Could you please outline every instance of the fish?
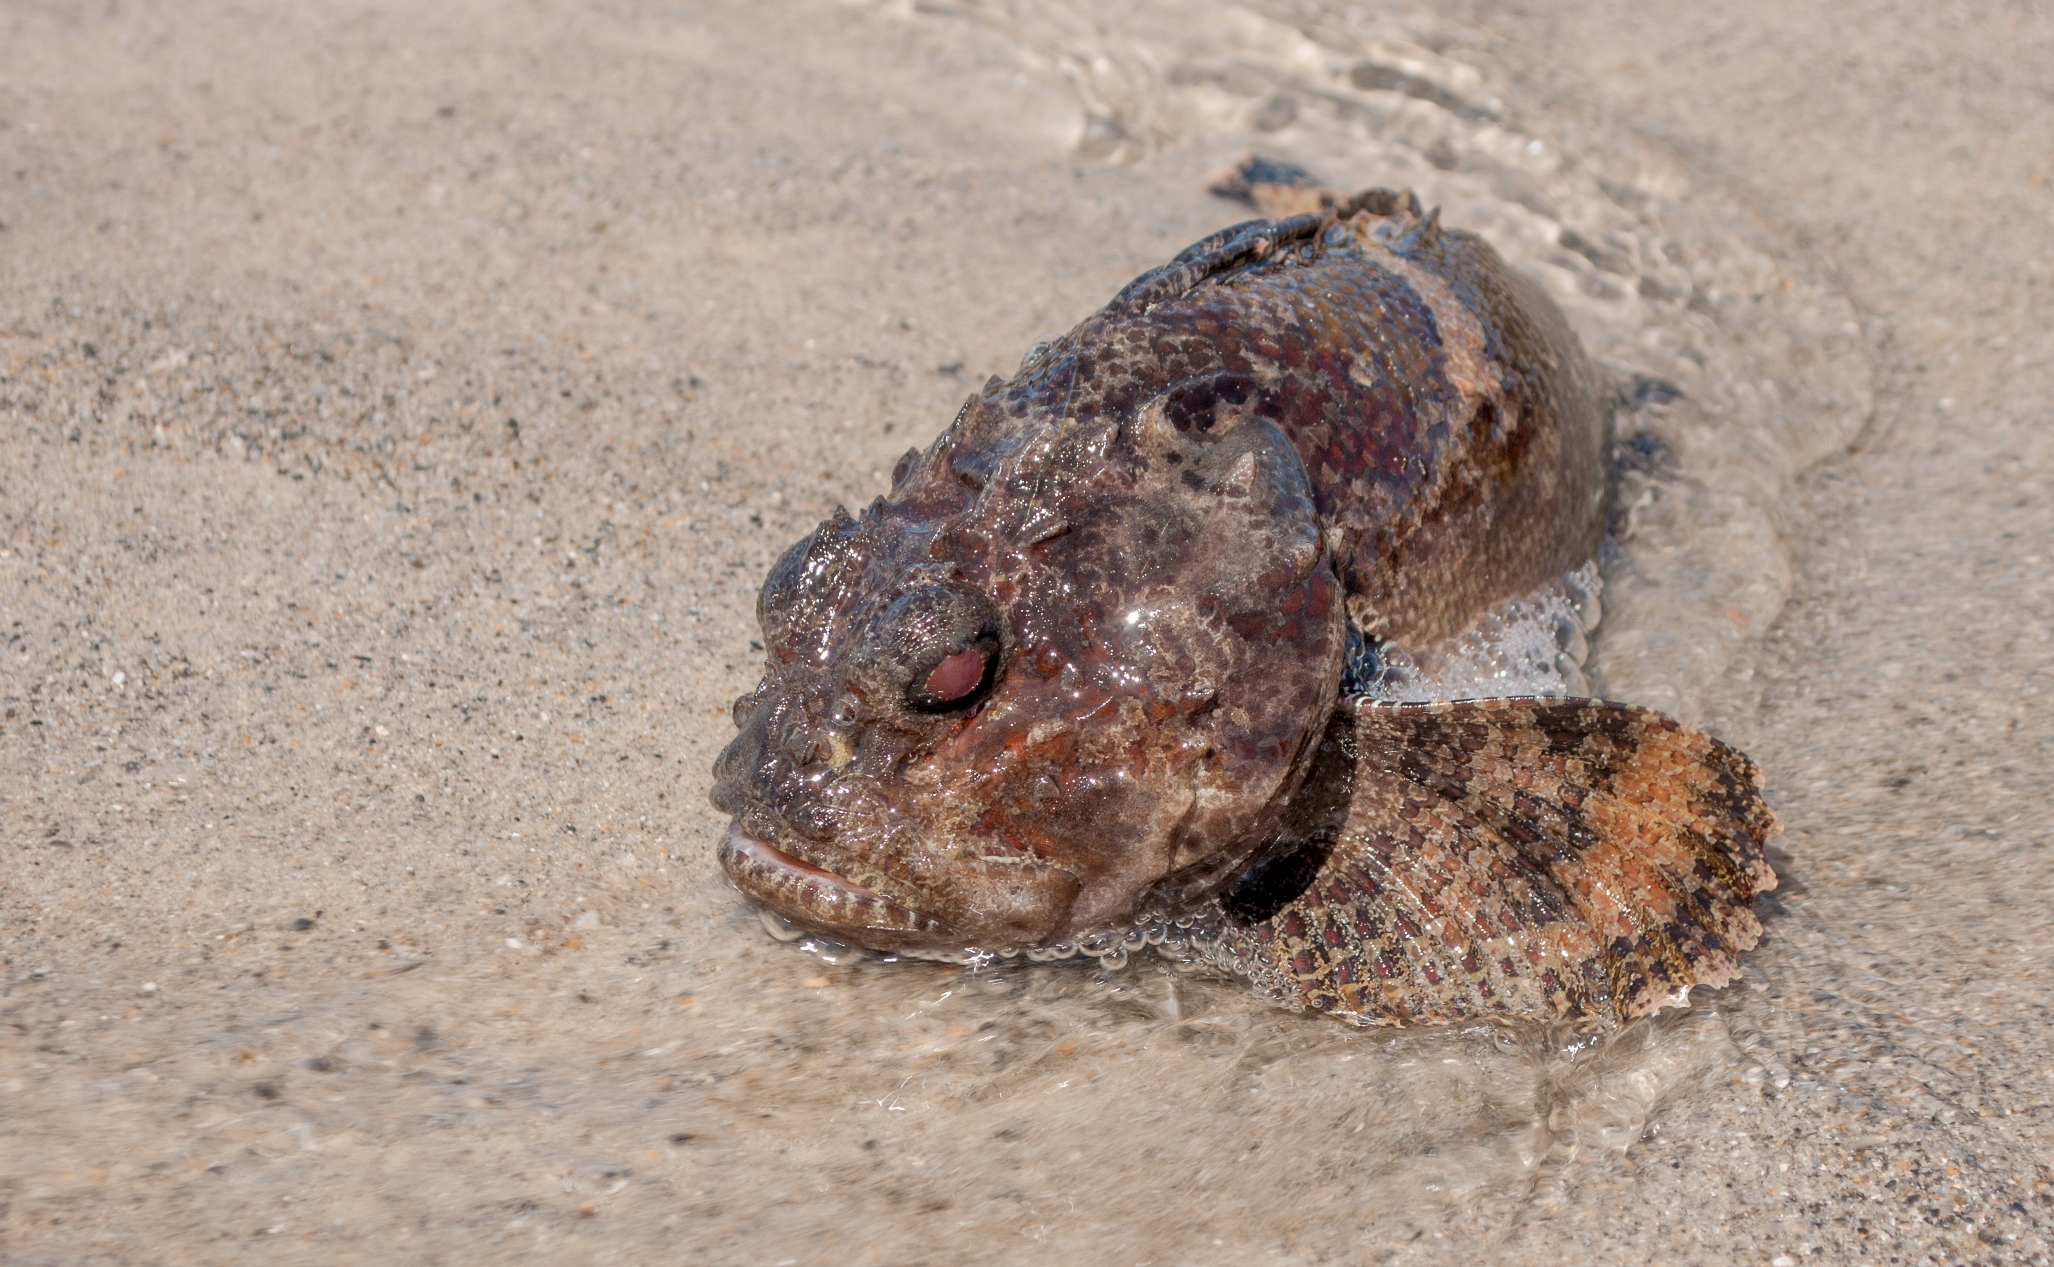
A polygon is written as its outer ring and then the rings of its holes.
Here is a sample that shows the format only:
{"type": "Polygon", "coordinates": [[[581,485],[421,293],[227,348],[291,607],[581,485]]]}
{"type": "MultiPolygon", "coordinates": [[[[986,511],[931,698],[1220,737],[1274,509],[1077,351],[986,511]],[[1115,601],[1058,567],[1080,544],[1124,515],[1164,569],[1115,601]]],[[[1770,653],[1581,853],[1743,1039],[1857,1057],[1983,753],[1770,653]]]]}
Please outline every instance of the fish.
{"type": "Polygon", "coordinates": [[[1596,555],[1605,535],[1613,393],[1553,301],[1477,235],[1445,226],[1411,192],[1377,188],[1347,196],[1278,161],[1250,156],[1214,188],[1268,213],[1214,232],[1131,282],[1068,333],[1035,345],[1012,378],[991,377],[933,442],[898,459],[888,493],[854,516],[841,507],[772,566],[756,604],[766,659],[760,683],[733,703],[734,737],[716,761],[711,801],[732,818],[716,853],[731,884],[787,926],[881,951],[928,957],[1057,956],[1163,942],[1243,976],[1276,1003],[1368,1026],[1502,1019],[1613,1027],[1732,981],[1763,931],[1754,900],[1777,885],[1763,844],[1780,826],[1744,753],[1658,712],[1624,703],[1549,695],[1394,703],[1362,689],[1378,655],[1428,657],[1496,610],[1543,592],[1596,555]]]}

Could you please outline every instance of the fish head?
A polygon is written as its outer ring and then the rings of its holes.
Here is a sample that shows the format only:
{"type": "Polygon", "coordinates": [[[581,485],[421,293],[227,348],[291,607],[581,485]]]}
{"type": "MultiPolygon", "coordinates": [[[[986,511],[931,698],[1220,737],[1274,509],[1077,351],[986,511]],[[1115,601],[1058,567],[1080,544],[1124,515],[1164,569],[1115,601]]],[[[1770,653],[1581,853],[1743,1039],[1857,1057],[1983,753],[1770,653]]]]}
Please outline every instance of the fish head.
{"type": "Polygon", "coordinates": [[[1343,604],[1300,455],[1274,421],[1225,409],[1200,418],[1159,396],[1122,413],[1074,418],[1042,380],[987,384],[929,449],[900,459],[891,493],[854,517],[842,509],[786,552],[768,576],[757,605],[767,655],[763,680],[733,707],[738,732],[716,764],[713,803],[735,817],[719,849],[723,869],[741,890],[798,924],[872,948],[947,950],[1047,946],[1192,902],[1224,884],[1257,847],[1308,767],[1334,703],[1343,652],[1343,604]]]}

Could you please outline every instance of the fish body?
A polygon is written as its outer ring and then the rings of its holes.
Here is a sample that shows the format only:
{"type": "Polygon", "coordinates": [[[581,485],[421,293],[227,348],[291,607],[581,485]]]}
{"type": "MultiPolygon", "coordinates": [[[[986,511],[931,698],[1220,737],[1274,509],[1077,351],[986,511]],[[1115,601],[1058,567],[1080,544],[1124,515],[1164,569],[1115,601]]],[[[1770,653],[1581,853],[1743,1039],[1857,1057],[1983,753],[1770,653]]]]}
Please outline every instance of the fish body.
{"type": "Polygon", "coordinates": [[[775,565],[759,599],[766,674],[734,707],[738,734],[717,763],[714,802],[735,816],[719,855],[736,886],[795,923],[867,946],[925,952],[1030,949],[1196,911],[1224,920],[1236,965],[1284,1001],[1377,1023],[1497,1014],[1618,1017],[1732,973],[1732,955],[1759,934],[1746,901],[1773,882],[1758,842],[1773,826],[1745,758],[1658,715],[1614,705],[1533,701],[1391,711],[1341,694],[1351,645],[1431,649],[1509,600],[1531,595],[1592,556],[1604,532],[1608,400],[1560,311],[1476,236],[1443,228],[1409,196],[1378,189],[1347,199],[1282,182],[1307,211],[1222,229],[1136,280],[1067,335],[1036,347],[1013,378],[987,382],[930,447],[900,459],[890,493],[854,517],[840,510],[775,565]],[[1555,782],[1544,812],[1527,784],[1547,770],[1555,782]]]}

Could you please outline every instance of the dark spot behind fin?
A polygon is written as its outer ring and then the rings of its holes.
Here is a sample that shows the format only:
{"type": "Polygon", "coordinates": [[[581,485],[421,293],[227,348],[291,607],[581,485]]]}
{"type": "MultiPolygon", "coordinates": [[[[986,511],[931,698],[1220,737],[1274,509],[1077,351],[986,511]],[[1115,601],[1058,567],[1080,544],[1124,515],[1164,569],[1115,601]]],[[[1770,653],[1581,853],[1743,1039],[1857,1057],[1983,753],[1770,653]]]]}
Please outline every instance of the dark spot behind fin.
{"type": "Polygon", "coordinates": [[[1301,841],[1283,852],[1259,860],[1231,885],[1221,899],[1221,906],[1234,922],[1246,925],[1270,920],[1286,905],[1300,898],[1326,863],[1335,843],[1330,839],[1301,841]]]}
{"type": "Polygon", "coordinates": [[[1310,770],[1282,816],[1275,839],[1225,892],[1220,902],[1228,917],[1244,926],[1271,920],[1285,906],[1299,899],[1319,874],[1347,826],[1360,762],[1354,717],[1344,707],[1330,719],[1310,770]]]}

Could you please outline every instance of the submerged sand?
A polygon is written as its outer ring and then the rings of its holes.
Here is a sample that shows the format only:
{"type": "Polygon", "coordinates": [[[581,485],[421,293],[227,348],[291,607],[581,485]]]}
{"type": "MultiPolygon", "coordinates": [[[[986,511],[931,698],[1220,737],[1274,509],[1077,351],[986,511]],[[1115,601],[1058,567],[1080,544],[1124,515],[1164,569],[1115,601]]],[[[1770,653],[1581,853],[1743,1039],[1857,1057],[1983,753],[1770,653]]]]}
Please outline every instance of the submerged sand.
{"type": "Polygon", "coordinates": [[[1312,3],[1037,5],[953,4],[272,6],[14,6],[0,24],[0,1095],[0,1249],[8,1262],[1109,1262],[2046,1262],[2054,1118],[2046,690],[2054,657],[2050,140],[2054,18],[2028,7],[1448,3],[1382,11],[1312,3]],[[875,496],[900,450],[927,443],[971,387],[1189,241],[1243,213],[1203,194],[1204,175],[1252,144],[1345,182],[1417,184],[1553,286],[1607,365],[1669,384],[1627,419],[1669,455],[1614,555],[1592,668],[1614,693],[1680,710],[1753,753],[1784,821],[1780,888],[1746,982],[1603,1045],[1531,1031],[1356,1032],[1140,958],[1114,974],[1066,964],[972,974],[780,946],[716,876],[707,771],[753,674],[753,594],[772,558],[834,505],[875,496]]]}

